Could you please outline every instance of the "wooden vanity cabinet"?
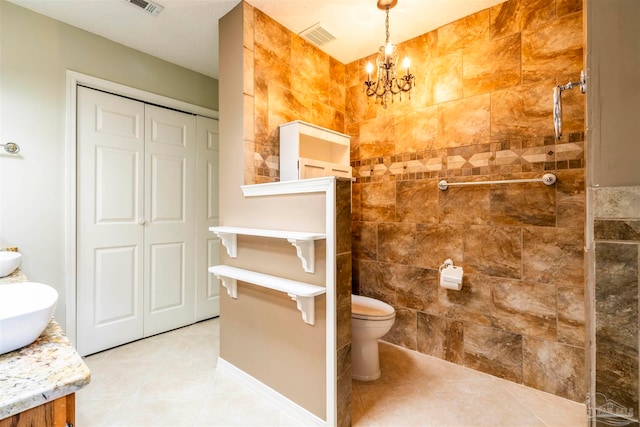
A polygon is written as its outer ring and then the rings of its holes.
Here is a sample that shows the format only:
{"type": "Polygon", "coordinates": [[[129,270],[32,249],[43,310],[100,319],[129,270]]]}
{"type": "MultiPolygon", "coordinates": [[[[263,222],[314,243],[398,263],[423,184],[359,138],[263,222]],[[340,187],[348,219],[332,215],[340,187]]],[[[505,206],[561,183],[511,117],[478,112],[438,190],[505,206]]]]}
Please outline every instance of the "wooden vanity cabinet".
{"type": "Polygon", "coordinates": [[[75,393],[72,393],[41,405],[4,419],[0,420],[0,427],[73,427],[75,423],[75,393]]]}

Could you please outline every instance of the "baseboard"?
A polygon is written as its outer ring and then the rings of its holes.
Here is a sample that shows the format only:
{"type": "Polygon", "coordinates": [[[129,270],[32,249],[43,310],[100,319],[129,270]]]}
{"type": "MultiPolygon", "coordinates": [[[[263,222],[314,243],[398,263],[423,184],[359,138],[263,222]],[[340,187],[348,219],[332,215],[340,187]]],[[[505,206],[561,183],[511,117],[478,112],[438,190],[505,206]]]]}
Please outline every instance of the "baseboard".
{"type": "Polygon", "coordinates": [[[272,404],[295,420],[306,426],[318,426],[327,427],[326,422],[281,394],[225,360],[219,356],[216,369],[220,372],[229,375],[234,379],[251,389],[253,391],[269,400],[272,404]]]}

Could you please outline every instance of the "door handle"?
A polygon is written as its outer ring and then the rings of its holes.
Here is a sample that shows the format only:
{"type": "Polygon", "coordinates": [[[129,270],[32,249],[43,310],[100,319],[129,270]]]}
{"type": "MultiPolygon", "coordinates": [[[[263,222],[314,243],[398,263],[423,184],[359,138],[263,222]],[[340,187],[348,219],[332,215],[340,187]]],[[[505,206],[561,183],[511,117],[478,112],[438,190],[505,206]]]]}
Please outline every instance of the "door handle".
{"type": "Polygon", "coordinates": [[[144,218],[138,218],[137,223],[140,225],[145,225],[146,223],[146,219],[144,218]]]}

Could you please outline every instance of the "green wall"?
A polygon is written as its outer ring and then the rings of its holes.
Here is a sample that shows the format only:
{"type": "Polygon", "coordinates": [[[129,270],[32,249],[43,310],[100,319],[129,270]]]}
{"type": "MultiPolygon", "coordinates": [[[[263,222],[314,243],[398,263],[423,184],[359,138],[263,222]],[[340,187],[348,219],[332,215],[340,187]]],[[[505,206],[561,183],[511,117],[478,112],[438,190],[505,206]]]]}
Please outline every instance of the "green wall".
{"type": "Polygon", "coordinates": [[[60,294],[56,317],[65,329],[65,289],[73,273],[68,267],[66,238],[72,212],[67,212],[67,166],[69,155],[65,141],[66,125],[66,70],[71,70],[218,111],[218,81],[214,79],[110,41],[106,39],[30,11],[4,0],[0,0],[0,143],[17,142],[21,148],[20,156],[10,156],[0,149],[0,247],[18,246],[23,255],[22,268],[30,280],[46,283],[56,288],[60,294]]]}

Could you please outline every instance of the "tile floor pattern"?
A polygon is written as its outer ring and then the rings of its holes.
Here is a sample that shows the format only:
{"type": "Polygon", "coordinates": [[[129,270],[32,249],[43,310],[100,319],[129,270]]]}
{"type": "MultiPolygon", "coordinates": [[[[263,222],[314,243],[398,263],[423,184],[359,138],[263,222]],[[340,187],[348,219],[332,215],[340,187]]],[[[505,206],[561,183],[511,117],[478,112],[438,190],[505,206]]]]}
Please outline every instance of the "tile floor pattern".
{"type": "MultiPolygon", "coordinates": [[[[210,426],[276,427],[297,426],[296,421],[235,380],[216,371],[216,363],[219,352],[219,319],[213,319],[89,356],[85,359],[92,372],[91,384],[78,392],[76,398],[76,424],[81,427],[210,426]]],[[[584,405],[522,386],[428,356],[382,342],[380,348],[383,373],[381,379],[368,383],[353,381],[353,427],[379,426],[398,427],[418,426],[431,427],[546,427],[583,427],[587,425],[584,405]]]]}

